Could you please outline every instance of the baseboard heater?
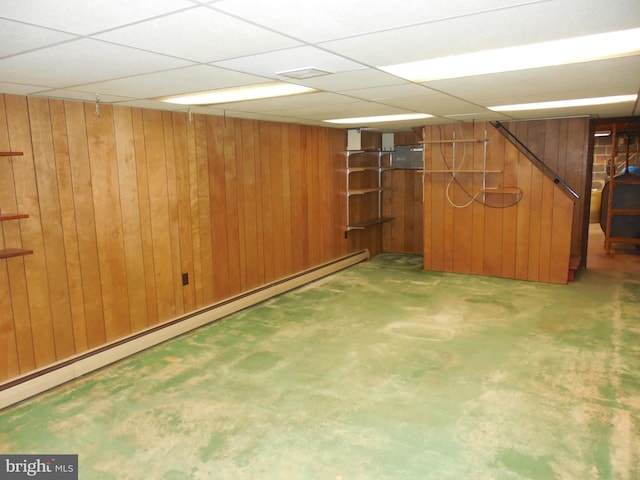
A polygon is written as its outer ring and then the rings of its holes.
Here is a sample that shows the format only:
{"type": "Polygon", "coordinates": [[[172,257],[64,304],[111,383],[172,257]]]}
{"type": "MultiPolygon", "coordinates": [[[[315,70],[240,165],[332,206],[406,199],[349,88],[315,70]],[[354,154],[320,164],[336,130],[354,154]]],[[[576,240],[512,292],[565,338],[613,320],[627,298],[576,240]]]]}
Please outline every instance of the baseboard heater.
{"type": "Polygon", "coordinates": [[[216,321],[239,311],[296,288],[361,262],[369,258],[369,252],[365,249],[282,279],[163,323],[94,349],[82,353],[0,384],[0,409],[14,404],[75,379],[120,360],[188,332],[216,321]]]}

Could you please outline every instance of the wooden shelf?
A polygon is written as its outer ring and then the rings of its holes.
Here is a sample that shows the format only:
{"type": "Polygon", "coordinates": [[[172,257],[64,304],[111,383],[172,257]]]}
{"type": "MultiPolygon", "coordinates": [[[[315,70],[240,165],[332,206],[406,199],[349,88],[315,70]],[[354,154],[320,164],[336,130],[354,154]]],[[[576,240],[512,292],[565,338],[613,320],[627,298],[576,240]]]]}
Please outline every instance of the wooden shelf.
{"type": "Polygon", "coordinates": [[[489,141],[485,139],[461,139],[459,140],[451,139],[449,140],[441,140],[427,141],[417,142],[420,144],[443,144],[464,143],[484,143],[489,141]]]}
{"type": "MultiPolygon", "coordinates": [[[[5,249],[0,249],[0,259],[4,259],[14,257],[16,257],[33,254],[34,251],[20,248],[7,248],[5,249]]],[[[24,219],[30,216],[26,214],[10,213],[5,213],[0,215],[0,222],[14,220],[24,219]]],[[[22,156],[24,152],[0,151],[0,156],[3,157],[22,156]]]]}
{"type": "Polygon", "coordinates": [[[371,226],[388,222],[394,220],[394,218],[388,217],[383,217],[379,218],[371,219],[366,221],[358,222],[350,224],[347,228],[348,230],[357,229],[364,229],[371,226]]]}
{"type": "Polygon", "coordinates": [[[10,248],[6,249],[0,250],[0,259],[4,259],[12,257],[16,257],[21,256],[33,254],[33,251],[31,250],[13,248],[10,248]]]}
{"type": "Polygon", "coordinates": [[[502,173],[502,170],[493,170],[471,169],[461,169],[457,170],[451,169],[435,169],[431,170],[415,170],[419,173],[423,173],[427,174],[434,173],[483,173],[481,174],[488,173],[502,173]]]}
{"type": "Polygon", "coordinates": [[[0,221],[4,221],[20,219],[28,218],[30,216],[26,214],[17,214],[13,213],[11,214],[0,214],[0,221]]]}
{"type": "Polygon", "coordinates": [[[346,193],[349,195],[359,195],[376,192],[380,192],[384,189],[380,188],[365,188],[361,189],[356,189],[350,190],[346,193]]]}
{"type": "Polygon", "coordinates": [[[369,166],[365,167],[349,167],[347,170],[348,173],[360,172],[365,171],[378,171],[382,172],[383,171],[393,170],[396,168],[394,167],[384,167],[372,166],[369,166]]]}

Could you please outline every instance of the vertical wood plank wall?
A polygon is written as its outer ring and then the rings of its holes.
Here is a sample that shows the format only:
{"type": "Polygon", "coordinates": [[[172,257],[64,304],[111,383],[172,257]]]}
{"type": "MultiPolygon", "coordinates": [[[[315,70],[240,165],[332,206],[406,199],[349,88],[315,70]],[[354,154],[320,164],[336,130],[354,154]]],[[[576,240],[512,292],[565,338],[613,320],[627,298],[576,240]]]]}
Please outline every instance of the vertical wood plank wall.
{"type": "MultiPolygon", "coordinates": [[[[455,139],[484,139],[486,129],[488,139],[485,164],[484,145],[480,143],[456,143],[455,148],[455,168],[460,169],[477,169],[500,170],[502,173],[487,173],[486,187],[518,187],[523,191],[522,199],[514,206],[499,209],[500,203],[493,203],[491,208],[470,199],[483,188],[482,174],[475,173],[457,174],[456,181],[451,181],[451,173],[432,173],[425,176],[424,191],[424,267],[428,270],[475,274],[562,284],[567,282],[573,231],[581,229],[581,223],[573,229],[574,203],[566,193],[511,144],[489,123],[426,126],[426,141],[435,141],[455,139]]],[[[453,168],[454,146],[449,143],[432,143],[425,146],[426,170],[453,168]]],[[[566,168],[585,168],[586,162],[569,162],[563,158],[569,155],[564,151],[556,157],[560,163],[572,163],[566,168]]],[[[517,122],[515,133],[520,139],[529,122],[517,122]]],[[[565,149],[574,141],[569,134],[564,140],[565,149]]],[[[586,134],[579,131],[575,136],[585,142],[586,134]]],[[[509,197],[505,196],[504,204],[510,203],[509,197]]],[[[555,124],[550,130],[560,131],[555,124]]],[[[549,141],[549,150],[561,147],[553,147],[549,141]]]]}
{"type": "Polygon", "coordinates": [[[344,130],[197,115],[189,122],[186,114],[104,105],[98,118],[94,113],[94,104],[14,95],[0,95],[0,151],[24,151],[24,157],[0,158],[0,211],[30,214],[28,219],[1,223],[0,248],[21,246],[34,250],[34,255],[0,260],[0,381],[6,380],[273,281],[364,248],[382,251],[380,228],[344,237],[345,209],[344,152],[347,138],[344,130]],[[189,285],[182,286],[181,273],[189,273],[189,285]]]}
{"type": "Polygon", "coordinates": [[[574,228],[572,232],[571,255],[586,258],[586,237],[584,229],[588,229],[588,216],[587,197],[590,193],[591,184],[589,162],[593,162],[588,153],[589,133],[589,120],[586,116],[577,118],[534,120],[511,122],[504,123],[506,127],[520,139],[527,147],[576,192],[580,195],[580,199],[576,201],[573,218],[574,228]]]}
{"type": "MultiPolygon", "coordinates": [[[[415,170],[401,170],[391,170],[383,174],[383,216],[395,219],[383,225],[383,250],[386,252],[423,254],[423,224],[422,175],[415,170]]],[[[413,132],[395,132],[394,137],[394,145],[418,145],[422,139],[413,132]]]]}

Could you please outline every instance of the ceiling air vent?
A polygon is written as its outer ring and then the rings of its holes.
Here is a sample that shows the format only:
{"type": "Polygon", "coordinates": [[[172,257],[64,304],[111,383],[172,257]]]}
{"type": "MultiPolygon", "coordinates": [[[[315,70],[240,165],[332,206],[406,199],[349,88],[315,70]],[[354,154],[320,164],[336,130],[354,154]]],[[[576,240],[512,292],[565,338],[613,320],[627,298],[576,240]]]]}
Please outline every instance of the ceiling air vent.
{"type": "Polygon", "coordinates": [[[276,72],[277,75],[283,76],[294,79],[306,79],[331,74],[332,72],[322,70],[312,67],[307,67],[303,68],[276,72]]]}

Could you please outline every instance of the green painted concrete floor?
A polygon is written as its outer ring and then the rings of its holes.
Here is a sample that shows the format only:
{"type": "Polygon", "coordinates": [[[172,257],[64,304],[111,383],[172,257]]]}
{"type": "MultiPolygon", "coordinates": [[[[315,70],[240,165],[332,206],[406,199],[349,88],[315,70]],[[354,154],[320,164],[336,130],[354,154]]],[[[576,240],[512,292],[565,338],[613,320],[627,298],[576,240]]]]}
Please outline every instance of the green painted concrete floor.
{"type": "Polygon", "coordinates": [[[632,251],[622,264],[604,256],[594,261],[595,268],[579,272],[577,283],[561,286],[422,271],[419,256],[386,254],[269,301],[0,412],[0,453],[78,453],[81,479],[373,479],[603,479],[630,480],[640,478],[640,257],[632,251]]]}

